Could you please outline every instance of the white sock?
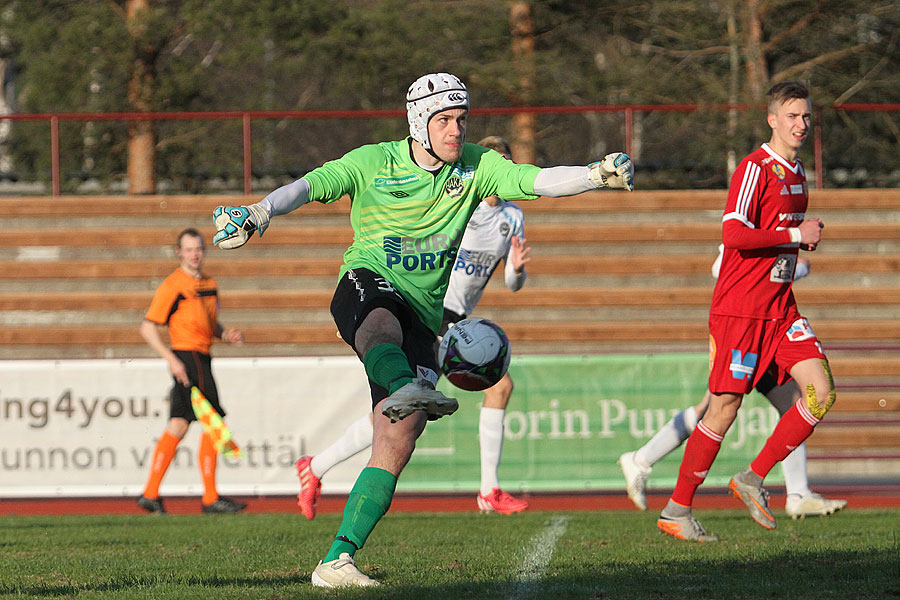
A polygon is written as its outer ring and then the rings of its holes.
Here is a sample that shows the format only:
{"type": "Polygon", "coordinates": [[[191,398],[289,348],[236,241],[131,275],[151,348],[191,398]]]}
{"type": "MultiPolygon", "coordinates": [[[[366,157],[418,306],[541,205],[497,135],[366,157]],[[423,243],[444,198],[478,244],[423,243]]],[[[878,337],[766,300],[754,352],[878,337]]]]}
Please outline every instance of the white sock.
{"type": "Polygon", "coordinates": [[[793,494],[804,495],[811,493],[808,485],[807,466],[807,454],[805,442],[790,453],[786,458],[781,461],[781,466],[783,473],[785,482],[786,494],[789,495],[793,494]]]}
{"type": "Polygon", "coordinates": [[[694,407],[689,407],[676,415],[665,424],[646,444],[635,452],[635,463],[645,468],[650,468],[669,453],[679,447],[691,434],[697,424],[697,418],[694,407]]]}
{"type": "Polygon", "coordinates": [[[315,476],[321,478],[331,468],[372,445],[373,437],[373,427],[370,414],[366,414],[351,424],[338,439],[322,452],[314,456],[310,463],[310,468],[315,476]]]}
{"type": "Polygon", "coordinates": [[[481,464],[481,487],[480,491],[483,496],[488,494],[492,489],[500,487],[498,479],[498,469],[502,450],[505,409],[488,408],[482,407],[480,412],[479,427],[479,433],[481,464]]]}

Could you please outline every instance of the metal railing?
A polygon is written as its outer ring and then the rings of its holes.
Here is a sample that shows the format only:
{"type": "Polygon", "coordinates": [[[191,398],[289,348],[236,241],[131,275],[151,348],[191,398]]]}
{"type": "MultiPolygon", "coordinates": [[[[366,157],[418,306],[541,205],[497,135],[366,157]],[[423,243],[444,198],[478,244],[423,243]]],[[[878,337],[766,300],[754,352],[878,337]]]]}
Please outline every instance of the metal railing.
{"type": "MultiPolygon", "coordinates": [[[[402,110],[324,110],[320,111],[221,111],[199,112],[147,112],[15,114],[3,115],[0,121],[49,121],[51,153],[51,193],[55,196],[60,195],[60,140],[59,125],[61,121],[164,121],[187,120],[217,120],[242,121],[243,190],[246,195],[251,195],[252,164],[251,151],[251,122],[255,120],[278,119],[313,119],[406,118],[406,112],[402,110]]],[[[745,111],[762,107],[745,104],[674,104],[666,105],[636,104],[626,105],[543,106],[480,108],[471,110],[473,115],[558,114],[597,113],[618,113],[622,115],[626,153],[633,154],[634,126],[634,113],[717,111],[745,111]]],[[[824,174],[822,132],[821,126],[823,106],[814,106],[813,148],[815,176],[813,184],[816,189],[822,189],[824,174]]],[[[846,103],[826,107],[827,110],[850,112],[900,112],[900,103],[846,103]]]]}

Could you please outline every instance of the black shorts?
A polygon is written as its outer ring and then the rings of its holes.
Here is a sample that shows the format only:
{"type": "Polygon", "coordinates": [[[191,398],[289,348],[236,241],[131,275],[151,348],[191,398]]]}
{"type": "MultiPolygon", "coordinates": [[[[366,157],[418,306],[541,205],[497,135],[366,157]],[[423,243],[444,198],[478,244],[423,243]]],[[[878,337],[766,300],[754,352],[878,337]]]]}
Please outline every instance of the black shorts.
{"type": "MultiPolygon", "coordinates": [[[[400,322],[403,335],[402,349],[409,361],[410,368],[418,375],[421,369],[433,371],[435,375],[439,374],[435,351],[435,335],[421,320],[402,295],[384,278],[367,269],[350,269],[338,283],[331,304],[331,313],[342,339],[356,352],[355,335],[359,326],[367,315],[375,308],[384,308],[390,311],[400,322]]],[[[373,407],[389,395],[388,390],[369,379],[373,407]]]]}
{"type": "Polygon", "coordinates": [[[176,380],[170,393],[170,418],[183,418],[189,422],[197,420],[191,404],[191,386],[198,387],[219,415],[224,417],[226,413],[219,403],[217,388],[211,372],[211,356],[197,351],[173,350],[174,354],[184,363],[190,382],[190,386],[186,387],[176,380]]]}
{"type": "Polygon", "coordinates": [[[755,386],[757,391],[765,396],[777,385],[777,371],[770,368],[765,371],[760,377],[755,386]]]}

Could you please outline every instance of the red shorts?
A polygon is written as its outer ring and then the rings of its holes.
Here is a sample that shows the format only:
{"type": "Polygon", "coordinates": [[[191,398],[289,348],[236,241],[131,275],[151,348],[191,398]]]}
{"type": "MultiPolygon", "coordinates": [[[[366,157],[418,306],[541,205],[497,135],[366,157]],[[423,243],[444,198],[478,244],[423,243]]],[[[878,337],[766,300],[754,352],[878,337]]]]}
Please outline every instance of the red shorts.
{"type": "Polygon", "coordinates": [[[785,319],[758,319],[717,315],[710,315],[709,321],[710,337],[710,366],[709,389],[713,394],[748,394],[771,365],[779,386],[791,378],[788,372],[797,362],[813,358],[826,359],[823,349],[805,318],[795,311],[791,311],[785,319]]]}

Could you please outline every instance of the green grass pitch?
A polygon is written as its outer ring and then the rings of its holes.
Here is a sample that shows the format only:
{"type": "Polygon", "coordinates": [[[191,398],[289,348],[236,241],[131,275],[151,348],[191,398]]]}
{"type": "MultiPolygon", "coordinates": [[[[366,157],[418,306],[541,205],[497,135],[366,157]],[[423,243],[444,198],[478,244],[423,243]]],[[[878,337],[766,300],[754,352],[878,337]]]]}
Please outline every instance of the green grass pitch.
{"type": "Polygon", "coordinates": [[[745,511],[711,510],[696,512],[704,527],[724,540],[716,544],[685,543],[656,533],[654,512],[528,512],[509,517],[487,516],[474,513],[395,513],[384,518],[356,559],[361,569],[384,584],[378,589],[324,590],[311,587],[310,574],[336,532],[340,515],[322,515],[310,523],[297,514],[80,516],[0,517],[0,598],[31,598],[219,600],[280,600],[309,598],[474,599],[572,598],[583,599],[753,598],[828,599],[900,598],[900,510],[848,510],[829,517],[792,521],[781,514],[777,530],[767,531],[750,521],[745,511]]]}

